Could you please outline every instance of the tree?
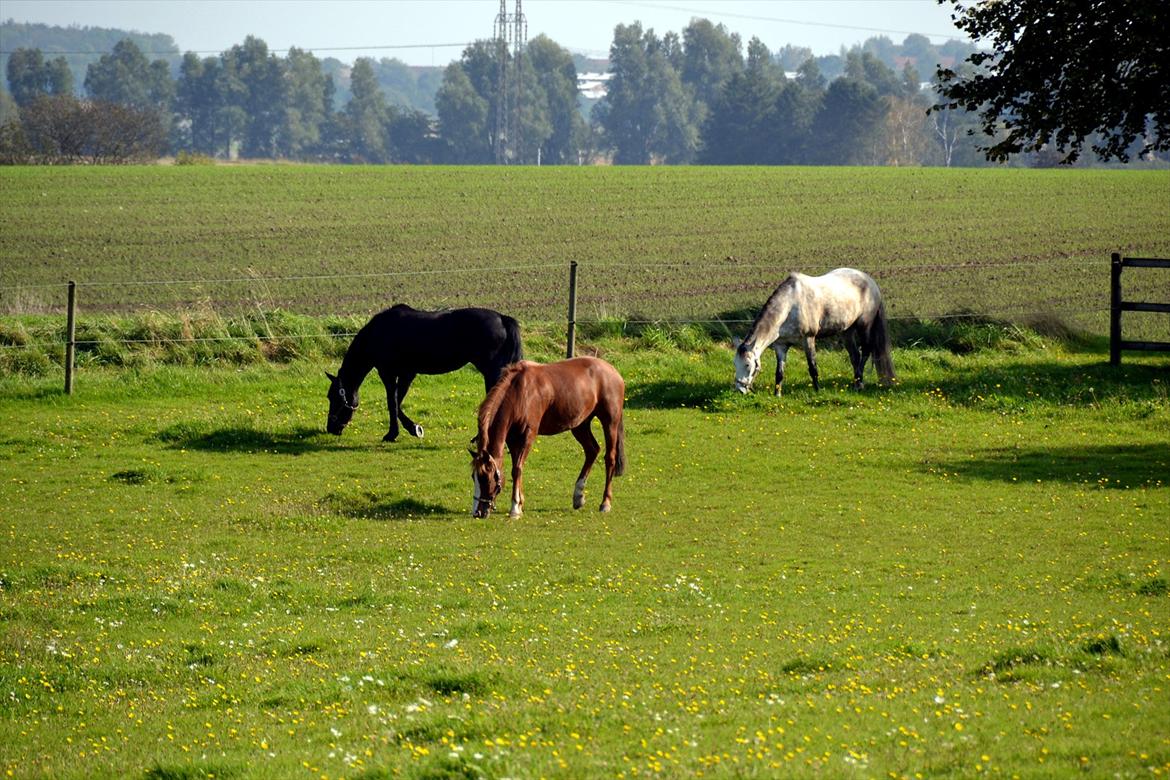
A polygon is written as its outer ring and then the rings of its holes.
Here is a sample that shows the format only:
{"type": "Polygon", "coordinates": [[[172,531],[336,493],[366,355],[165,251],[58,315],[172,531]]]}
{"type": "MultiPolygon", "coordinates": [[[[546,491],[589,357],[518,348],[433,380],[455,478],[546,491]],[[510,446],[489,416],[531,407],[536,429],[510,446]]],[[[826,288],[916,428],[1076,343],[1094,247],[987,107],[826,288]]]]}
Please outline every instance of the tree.
{"type": "Polygon", "coordinates": [[[111,53],[102,55],[100,59],[89,66],[84,84],[87,92],[93,99],[119,104],[140,110],[168,111],[174,96],[174,84],[170,77],[168,64],[163,60],[148,61],[137,45],[127,38],[116,44],[111,53]]]}
{"type": "Polygon", "coordinates": [[[742,72],[744,65],[740,51],[742,42],[737,34],[729,34],[723,25],[714,25],[706,19],[695,19],[682,31],[683,49],[682,65],[678,72],[682,81],[693,89],[696,100],[704,106],[709,107],[715,103],[723,86],[734,74],[742,72]]]}
{"type": "Polygon", "coordinates": [[[817,140],[817,156],[822,163],[831,165],[870,164],[877,162],[880,155],[879,145],[880,133],[888,105],[874,86],[860,79],[846,77],[836,79],[830,83],[815,121],[813,132],[817,140]]]}
{"type": "Polygon", "coordinates": [[[48,95],[61,96],[72,94],[73,79],[66,61],[62,57],[46,62],[40,49],[22,49],[15,50],[10,56],[6,68],[6,74],[11,94],[17,105],[23,107],[40,97],[48,95]]]}
{"type": "Polygon", "coordinates": [[[386,141],[387,107],[374,75],[373,61],[368,58],[359,58],[354,65],[351,77],[351,98],[344,111],[348,128],[353,157],[363,162],[382,163],[391,161],[386,141]]]}
{"type": "Polygon", "coordinates": [[[313,54],[294,47],[290,49],[286,58],[284,71],[286,102],[277,142],[277,153],[288,158],[303,159],[319,151],[323,137],[323,128],[332,110],[331,101],[331,81],[323,73],[320,62],[313,54]]]}
{"type": "Polygon", "coordinates": [[[683,85],[670,57],[677,53],[672,44],[666,44],[650,30],[643,32],[640,23],[616,26],[610,56],[612,76],[606,97],[594,108],[594,119],[605,132],[607,143],[614,153],[614,162],[621,164],[646,164],[658,159],[673,163],[691,162],[698,147],[700,110],[691,92],[683,85]]]}
{"type": "Polygon", "coordinates": [[[189,52],[184,55],[176,85],[175,109],[178,119],[176,126],[177,130],[176,147],[190,149],[204,154],[213,155],[225,150],[220,143],[219,135],[216,130],[216,116],[220,101],[216,86],[220,66],[218,58],[200,59],[195,53],[189,52]]]}
{"type": "Polygon", "coordinates": [[[773,61],[767,47],[756,37],[749,42],[747,67],[729,78],[712,106],[703,130],[699,162],[711,164],[760,164],[767,159],[773,130],[772,113],[784,80],[784,74],[773,61]]]}
{"type": "Polygon", "coordinates": [[[529,42],[524,62],[532,69],[535,79],[543,93],[543,101],[546,106],[550,132],[540,144],[540,159],[542,163],[551,164],[576,163],[578,151],[585,133],[585,123],[577,107],[577,70],[570,52],[557,44],[546,36],[541,35],[529,42]]]}
{"type": "Polygon", "coordinates": [[[1170,18],[1164,3],[1147,0],[1084,0],[1054,3],[1047,0],[1006,0],[969,6],[950,0],[954,6],[953,19],[973,40],[989,39],[993,50],[974,52],[967,59],[978,71],[965,77],[946,67],[938,70],[943,99],[936,108],[964,108],[979,115],[983,134],[994,138],[1002,131],[1003,135],[981,149],[989,160],[1003,160],[1023,151],[1040,151],[1050,143],[1066,164],[1077,161],[1087,141],[1099,159],[1129,161],[1131,146],[1141,139],[1141,154],[1170,150],[1170,79],[1167,75],[1170,34],[1170,18]]]}
{"type": "Polygon", "coordinates": [[[0,126],[11,121],[19,121],[19,108],[9,92],[0,86],[0,126]]]}
{"type": "Polygon", "coordinates": [[[875,55],[869,51],[855,50],[849,52],[846,58],[845,71],[845,76],[851,78],[868,83],[875,88],[881,96],[892,96],[902,94],[904,90],[903,84],[892,69],[887,66],[875,55]]]}
{"type": "Polygon", "coordinates": [[[442,137],[447,145],[452,162],[485,164],[494,161],[493,141],[494,135],[490,129],[492,116],[490,103],[477,92],[463,65],[454,61],[445,70],[443,82],[436,96],[436,103],[442,137]]]}
{"type": "Polygon", "coordinates": [[[167,133],[159,112],[152,108],[141,109],[104,101],[91,101],[83,106],[85,114],[89,121],[90,133],[85,152],[92,163],[121,163],[150,160],[157,157],[166,144],[167,133]]]}
{"type": "Polygon", "coordinates": [[[269,52],[265,41],[248,35],[243,44],[234,46],[223,55],[224,67],[231,80],[227,88],[231,98],[226,101],[231,116],[238,118],[241,112],[244,121],[240,138],[242,144],[241,153],[247,157],[271,158],[276,156],[277,145],[285,119],[286,91],[287,84],[284,78],[284,63],[269,52]]]}
{"type": "MultiPolygon", "coordinates": [[[[771,141],[766,161],[772,164],[790,165],[810,163],[814,158],[814,125],[821,108],[824,92],[815,88],[816,80],[798,79],[784,84],[776,99],[768,120],[771,131],[771,141]]],[[[811,59],[806,62],[815,68],[815,61],[811,59]]]]}

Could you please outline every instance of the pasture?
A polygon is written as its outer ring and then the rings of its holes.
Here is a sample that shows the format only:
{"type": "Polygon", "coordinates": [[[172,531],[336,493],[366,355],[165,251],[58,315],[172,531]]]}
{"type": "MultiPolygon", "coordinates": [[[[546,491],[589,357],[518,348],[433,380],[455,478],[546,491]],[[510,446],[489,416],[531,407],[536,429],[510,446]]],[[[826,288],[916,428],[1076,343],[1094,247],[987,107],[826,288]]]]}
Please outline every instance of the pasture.
{"type": "MultiPolygon", "coordinates": [[[[1170,380],[1166,357],[1133,355],[1107,366],[1108,253],[1170,257],[1170,178],[1165,172],[756,169],[452,169],[259,167],[0,170],[0,647],[0,773],[10,777],[317,778],[1166,776],[1170,771],[1170,380]],[[491,305],[521,319],[528,358],[562,357],[567,261],[582,263],[579,352],[603,356],[626,377],[627,474],[615,481],[612,513],[596,512],[602,476],[595,468],[580,512],[569,508],[581,450],[570,436],[539,439],[525,469],[525,515],[471,519],[470,441],[484,385],[473,370],[416,380],[406,404],[427,437],[382,444],[387,422],[381,384],[371,375],[353,423],[339,439],[324,433],[327,380],[352,329],[395,299],[421,306],[491,305]],[[874,272],[895,316],[897,386],[852,392],[846,354],[821,344],[819,394],[794,352],[782,400],[767,394],[773,356],[749,397],[733,391],[732,351],[724,340],[792,267],[815,273],[845,263],[874,272]],[[66,278],[81,282],[80,369],[74,396],[61,394],[61,306],[66,278]]],[[[1165,277],[1135,277],[1131,290],[1165,301],[1165,277]]],[[[1136,335],[1167,339],[1164,317],[1133,321],[1136,335]]]]}
{"type": "MultiPolygon", "coordinates": [[[[541,438],[527,466],[524,518],[471,520],[468,452],[483,381],[472,370],[417,380],[409,405],[428,437],[381,444],[386,412],[374,377],[353,423],[339,440],[323,433],[327,365],[305,361],[250,369],[170,367],[89,370],[73,399],[60,395],[56,377],[0,382],[3,527],[0,656],[0,770],[17,777],[484,777],[1059,776],[1145,776],[1170,771],[1170,483],[1166,362],[1139,358],[1111,370],[1101,352],[1086,354],[1035,338],[1009,351],[898,350],[899,387],[852,392],[843,351],[822,351],[822,393],[794,366],[785,398],[734,393],[729,347],[686,349],[631,339],[598,339],[589,345],[619,367],[628,381],[627,475],[616,480],[613,513],[596,513],[600,474],[592,475],[585,510],[568,508],[581,450],[570,437],[541,438]]],[[[559,346],[533,335],[528,352],[537,359],[555,359],[559,346]]]]}

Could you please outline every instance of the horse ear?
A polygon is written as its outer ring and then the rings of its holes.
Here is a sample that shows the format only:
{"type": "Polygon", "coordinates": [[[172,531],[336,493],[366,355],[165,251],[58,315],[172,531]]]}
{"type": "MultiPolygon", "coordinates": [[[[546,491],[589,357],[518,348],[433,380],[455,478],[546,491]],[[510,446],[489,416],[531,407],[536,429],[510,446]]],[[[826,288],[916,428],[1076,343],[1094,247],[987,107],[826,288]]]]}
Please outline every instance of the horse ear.
{"type": "Polygon", "coordinates": [[[734,350],[738,350],[743,343],[743,339],[736,337],[734,337],[731,342],[731,345],[734,350]]]}
{"type": "Polygon", "coordinates": [[[334,375],[326,371],[325,374],[327,377],[331,382],[331,383],[337,381],[337,377],[334,375]]]}

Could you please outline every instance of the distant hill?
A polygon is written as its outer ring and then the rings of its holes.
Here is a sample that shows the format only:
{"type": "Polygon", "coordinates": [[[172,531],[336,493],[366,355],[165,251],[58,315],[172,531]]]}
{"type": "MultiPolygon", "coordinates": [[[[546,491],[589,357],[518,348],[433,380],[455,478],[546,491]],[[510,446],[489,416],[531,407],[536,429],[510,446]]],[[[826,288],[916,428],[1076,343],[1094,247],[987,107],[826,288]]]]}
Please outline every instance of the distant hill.
{"type": "Polygon", "coordinates": [[[108,28],[71,26],[67,27],[20,23],[10,19],[0,23],[0,78],[7,90],[6,75],[9,56],[13,51],[23,48],[38,48],[48,61],[63,55],[74,75],[74,89],[80,95],[83,91],[87,68],[104,54],[111,52],[117,43],[128,38],[142,50],[149,60],[163,59],[171,63],[172,73],[176,72],[182,56],[178,46],[169,34],[151,34],[108,28]]]}
{"type": "MultiPolygon", "coordinates": [[[[10,53],[21,48],[39,48],[48,61],[64,55],[73,74],[75,93],[82,96],[88,66],[113,49],[118,42],[129,38],[142,50],[149,60],[164,59],[170,63],[173,77],[177,77],[182,54],[171,35],[92,27],[65,27],[19,23],[8,20],[0,24],[0,82],[7,91],[6,75],[7,63],[10,53]]],[[[443,67],[410,67],[395,59],[384,58],[374,62],[375,75],[389,103],[421,110],[433,115],[436,113],[434,98],[442,79],[443,67]]],[[[352,65],[327,56],[322,61],[324,72],[333,76],[336,89],[335,108],[342,108],[349,100],[349,78],[352,65]]]]}

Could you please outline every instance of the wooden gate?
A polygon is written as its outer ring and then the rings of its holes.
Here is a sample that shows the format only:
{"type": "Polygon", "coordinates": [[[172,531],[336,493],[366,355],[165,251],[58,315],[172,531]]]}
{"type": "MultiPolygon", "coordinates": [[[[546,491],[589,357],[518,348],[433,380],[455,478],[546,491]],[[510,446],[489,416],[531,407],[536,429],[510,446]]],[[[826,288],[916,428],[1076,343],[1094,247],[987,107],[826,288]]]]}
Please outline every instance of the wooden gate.
{"type": "Polygon", "coordinates": [[[1111,265],[1111,316],[1110,339],[1110,362],[1114,365],[1120,365],[1122,350],[1149,351],[1170,351],[1170,342],[1128,341],[1122,339],[1122,311],[1132,311],[1170,313],[1170,303],[1136,302],[1122,300],[1121,275],[1124,268],[1131,267],[1163,268],[1170,269],[1170,259],[1123,258],[1117,253],[1113,253],[1111,265]]]}

